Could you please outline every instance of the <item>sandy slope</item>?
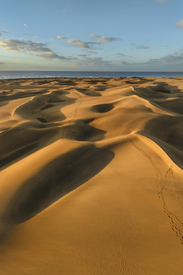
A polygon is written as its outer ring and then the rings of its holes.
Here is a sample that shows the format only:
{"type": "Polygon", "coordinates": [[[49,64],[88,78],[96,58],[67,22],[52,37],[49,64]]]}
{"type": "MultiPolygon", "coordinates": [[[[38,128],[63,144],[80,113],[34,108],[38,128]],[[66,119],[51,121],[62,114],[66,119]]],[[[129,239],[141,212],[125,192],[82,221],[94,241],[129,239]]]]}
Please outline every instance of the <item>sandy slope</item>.
{"type": "Polygon", "coordinates": [[[182,274],[183,270],[183,118],[183,78],[86,78],[58,79],[0,80],[0,274],[4,275],[45,274],[65,274],[91,275],[112,274],[163,274],[167,275],[182,274]]]}

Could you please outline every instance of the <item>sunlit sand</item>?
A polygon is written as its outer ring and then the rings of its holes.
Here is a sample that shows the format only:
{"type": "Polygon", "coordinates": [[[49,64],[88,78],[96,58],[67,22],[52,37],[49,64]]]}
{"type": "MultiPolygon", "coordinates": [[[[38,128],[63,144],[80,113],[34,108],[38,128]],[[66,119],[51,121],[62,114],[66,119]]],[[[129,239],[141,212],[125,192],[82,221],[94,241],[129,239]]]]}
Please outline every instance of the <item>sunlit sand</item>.
{"type": "Polygon", "coordinates": [[[0,274],[5,275],[43,274],[66,275],[70,274],[87,275],[117,274],[162,275],[182,274],[183,270],[183,120],[183,78],[131,78],[67,78],[0,80],[0,274]]]}

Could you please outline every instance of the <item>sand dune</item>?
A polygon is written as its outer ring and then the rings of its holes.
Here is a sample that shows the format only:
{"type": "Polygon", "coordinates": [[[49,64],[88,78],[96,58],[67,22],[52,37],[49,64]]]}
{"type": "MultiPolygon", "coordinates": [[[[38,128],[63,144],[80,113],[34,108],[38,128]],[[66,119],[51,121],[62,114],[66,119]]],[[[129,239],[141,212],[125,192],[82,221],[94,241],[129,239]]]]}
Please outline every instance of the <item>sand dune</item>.
{"type": "Polygon", "coordinates": [[[131,78],[67,78],[0,80],[0,275],[25,274],[47,275],[54,274],[76,274],[81,275],[100,274],[154,274],[182,274],[183,270],[183,121],[183,78],[131,78]]]}

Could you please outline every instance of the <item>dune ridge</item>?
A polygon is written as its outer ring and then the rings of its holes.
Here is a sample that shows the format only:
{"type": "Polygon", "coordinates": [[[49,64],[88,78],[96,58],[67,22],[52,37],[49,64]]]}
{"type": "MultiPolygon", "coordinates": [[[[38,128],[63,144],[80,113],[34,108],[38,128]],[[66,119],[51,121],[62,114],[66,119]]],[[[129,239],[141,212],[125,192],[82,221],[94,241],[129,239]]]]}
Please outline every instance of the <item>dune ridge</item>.
{"type": "Polygon", "coordinates": [[[183,266],[182,260],[183,252],[183,95],[183,78],[142,78],[132,77],[128,78],[64,78],[0,80],[0,253],[0,273],[4,275],[15,274],[159,274],[182,274],[183,266]]]}

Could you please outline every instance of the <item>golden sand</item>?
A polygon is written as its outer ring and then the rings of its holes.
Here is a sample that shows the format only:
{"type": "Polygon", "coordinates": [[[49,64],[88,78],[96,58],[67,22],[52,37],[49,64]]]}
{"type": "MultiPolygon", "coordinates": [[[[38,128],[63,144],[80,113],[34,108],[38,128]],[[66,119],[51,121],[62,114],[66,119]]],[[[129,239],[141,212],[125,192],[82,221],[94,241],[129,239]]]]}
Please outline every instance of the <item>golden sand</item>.
{"type": "Polygon", "coordinates": [[[6,80],[0,80],[0,275],[22,275],[26,274],[45,275],[116,275],[120,274],[127,275],[162,275],[183,274],[183,125],[183,78],[66,78],[6,80]]]}

